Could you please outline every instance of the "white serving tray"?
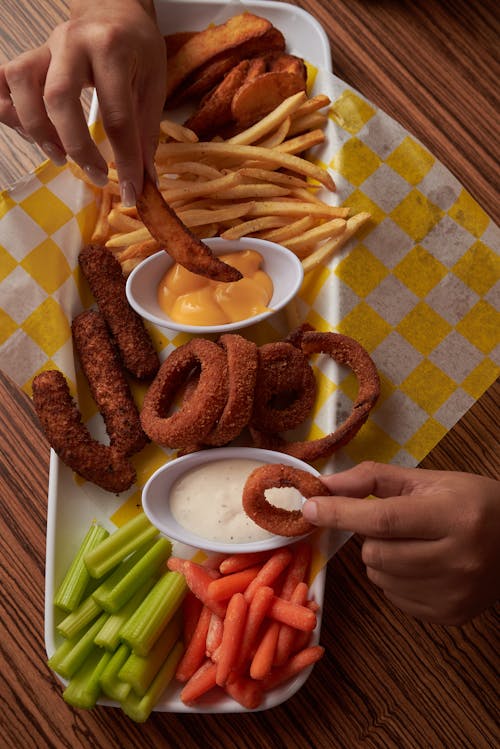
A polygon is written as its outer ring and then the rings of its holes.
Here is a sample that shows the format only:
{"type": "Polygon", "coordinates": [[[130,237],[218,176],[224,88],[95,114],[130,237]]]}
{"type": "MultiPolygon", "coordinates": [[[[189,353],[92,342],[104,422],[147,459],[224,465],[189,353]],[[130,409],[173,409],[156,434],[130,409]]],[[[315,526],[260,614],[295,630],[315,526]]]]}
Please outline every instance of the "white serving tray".
{"type": "MultiPolygon", "coordinates": [[[[89,525],[95,519],[112,531],[114,527],[109,519],[124,501],[92,484],[76,481],[74,475],[59,459],[51,450],[49,480],[46,555],[45,602],[45,647],[49,658],[61,640],[55,628],[58,622],[52,602],[54,594],[89,525]]],[[[302,9],[286,3],[269,0],[255,0],[243,3],[206,0],[157,0],[156,6],[160,28],[164,34],[185,30],[201,30],[213,21],[219,22],[246,9],[267,18],[285,35],[288,51],[306,58],[310,63],[326,71],[331,72],[331,55],[327,36],[318,21],[302,9]]],[[[179,699],[180,687],[174,684],[166,692],[156,708],[158,712],[212,713],[249,712],[222,692],[210,694],[194,707],[188,707],[179,699]]],[[[304,683],[313,668],[309,668],[288,683],[268,693],[258,710],[268,709],[288,700],[304,683]]],[[[311,596],[321,605],[317,626],[312,636],[312,644],[319,643],[326,570],[324,566],[316,576],[311,587],[311,596]]],[[[332,546],[332,538],[324,533],[319,535],[320,552],[329,557],[346,542],[350,534],[339,534],[337,543],[332,546]]],[[[97,118],[98,104],[94,96],[90,117],[91,123],[97,118]]],[[[118,703],[102,699],[98,704],[118,707],[118,703]]],[[[174,542],[174,553],[185,554],[187,548],[179,549],[174,542]]]]}

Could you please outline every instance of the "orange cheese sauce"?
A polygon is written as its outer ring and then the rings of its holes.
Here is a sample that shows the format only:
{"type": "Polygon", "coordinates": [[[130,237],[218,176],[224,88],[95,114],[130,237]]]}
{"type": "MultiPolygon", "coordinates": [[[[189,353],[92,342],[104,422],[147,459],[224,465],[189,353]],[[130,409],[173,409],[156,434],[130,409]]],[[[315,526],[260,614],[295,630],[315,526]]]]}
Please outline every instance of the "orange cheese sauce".
{"type": "Polygon", "coordinates": [[[272,280],[261,268],[262,256],[254,250],[246,250],[241,252],[229,253],[220,256],[221,260],[238,269],[244,277],[238,281],[229,283],[214,281],[190,272],[178,264],[174,264],[163,277],[158,286],[157,296],[159,305],[168,316],[176,322],[191,325],[217,325],[240,321],[267,311],[273,292],[272,280]]]}

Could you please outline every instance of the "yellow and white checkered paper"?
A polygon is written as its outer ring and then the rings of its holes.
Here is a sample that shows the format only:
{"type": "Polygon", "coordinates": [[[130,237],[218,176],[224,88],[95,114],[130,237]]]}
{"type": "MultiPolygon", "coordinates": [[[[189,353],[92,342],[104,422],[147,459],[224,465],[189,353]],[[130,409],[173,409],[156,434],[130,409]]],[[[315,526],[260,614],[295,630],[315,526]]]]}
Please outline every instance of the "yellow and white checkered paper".
{"type": "MultiPolygon", "coordinates": [[[[449,171],[397,123],[332,74],[312,69],[313,91],[331,96],[326,145],[314,151],[314,159],[328,167],[337,184],[337,193],[323,196],[326,200],[371,213],[372,221],[326,266],[307,276],[297,302],[302,319],[321,331],[334,330],[356,338],[368,349],[378,368],[383,386],[380,399],[363,430],[322,469],[344,469],[366,458],[412,466],[418,463],[494,381],[500,372],[499,321],[499,286],[500,268],[498,228],[449,171]]],[[[58,367],[66,374],[79,398],[82,410],[91,423],[99,417],[74,367],[70,321],[81,309],[94,303],[79,276],[77,254],[90,234],[96,214],[93,192],[73,177],[69,170],[46,164],[0,196],[0,367],[29,394],[33,376],[42,369],[58,367]]],[[[314,361],[318,382],[318,401],[306,434],[311,439],[328,434],[348,413],[357,388],[354,376],[324,356],[314,361]]],[[[164,452],[150,445],[136,460],[139,488],[164,459],[164,452]]],[[[279,338],[285,331],[285,318],[276,316],[270,322],[245,330],[258,343],[279,338]]],[[[188,337],[149,328],[163,357],[188,337]]],[[[128,507],[137,506],[138,487],[128,496],[128,507]]],[[[104,139],[97,125],[96,139],[104,139]]]]}

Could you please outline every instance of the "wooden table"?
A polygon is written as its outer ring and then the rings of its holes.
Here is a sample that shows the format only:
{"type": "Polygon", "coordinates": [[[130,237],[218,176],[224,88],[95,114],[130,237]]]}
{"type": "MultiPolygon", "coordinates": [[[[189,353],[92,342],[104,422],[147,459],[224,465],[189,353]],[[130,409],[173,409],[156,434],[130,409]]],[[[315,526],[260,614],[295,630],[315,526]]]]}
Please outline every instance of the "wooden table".
{"type": "MultiPolygon", "coordinates": [[[[360,540],[352,539],[329,565],[322,640],[327,653],[303,688],[285,704],[262,714],[213,716],[154,714],[145,725],[135,725],[116,710],[99,708],[90,713],[69,709],[62,700],[60,687],[45,664],[43,634],[44,567],[48,464],[49,452],[28,399],[4,377],[0,375],[0,468],[2,524],[0,626],[1,676],[0,745],[5,748],[80,747],[228,747],[321,748],[346,747],[481,749],[499,744],[496,726],[495,609],[490,610],[463,628],[441,628],[412,620],[390,605],[367,580],[360,559],[360,540]]],[[[334,71],[404,125],[449,167],[489,214],[498,222],[498,113],[495,103],[500,73],[495,55],[499,32],[494,0],[429,0],[417,4],[406,0],[302,0],[299,4],[320,19],[331,41],[334,71]]],[[[427,468],[468,470],[498,477],[498,383],[485,394],[421,464],[427,468]]],[[[55,23],[65,18],[65,0],[2,0],[1,62],[41,42],[55,23]]],[[[0,185],[6,186],[40,161],[40,152],[7,129],[0,127],[0,185]]]]}

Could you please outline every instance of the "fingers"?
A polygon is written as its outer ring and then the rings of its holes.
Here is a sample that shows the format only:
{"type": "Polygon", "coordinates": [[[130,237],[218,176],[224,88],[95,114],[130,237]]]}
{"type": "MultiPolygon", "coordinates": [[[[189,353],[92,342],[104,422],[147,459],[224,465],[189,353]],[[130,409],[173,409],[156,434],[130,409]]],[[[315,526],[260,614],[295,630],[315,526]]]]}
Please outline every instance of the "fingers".
{"type": "Polygon", "coordinates": [[[394,497],[383,499],[357,499],[346,497],[319,497],[311,498],[304,503],[302,510],[304,517],[314,524],[338,530],[356,533],[373,538],[438,539],[446,535],[441,514],[435,511],[435,496],[417,496],[394,497]]]}
{"type": "Polygon", "coordinates": [[[372,495],[379,497],[392,497],[404,494],[409,494],[415,483],[415,475],[422,472],[393,465],[370,462],[366,461],[345,472],[320,477],[333,495],[363,498],[372,495]]]}
{"type": "Polygon", "coordinates": [[[368,538],[363,542],[362,551],[362,559],[367,568],[381,573],[406,579],[430,579],[436,576],[442,568],[441,560],[449,553],[449,544],[446,539],[432,540],[389,540],[368,538]]]}
{"type": "Polygon", "coordinates": [[[62,165],[65,161],[65,154],[56,130],[47,113],[44,100],[44,89],[45,79],[51,58],[50,51],[46,44],[34,50],[25,53],[3,67],[0,76],[0,119],[8,125],[15,128],[23,135],[27,135],[32,140],[36,142],[57,165],[62,165]]]}
{"type": "Polygon", "coordinates": [[[58,134],[65,152],[84,169],[97,186],[104,186],[107,181],[107,165],[90,135],[80,100],[81,92],[92,77],[90,60],[77,45],[68,43],[67,28],[64,24],[55,30],[50,39],[50,48],[52,60],[47,72],[44,94],[47,112],[58,134]]]}

